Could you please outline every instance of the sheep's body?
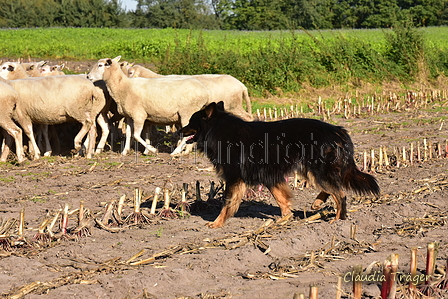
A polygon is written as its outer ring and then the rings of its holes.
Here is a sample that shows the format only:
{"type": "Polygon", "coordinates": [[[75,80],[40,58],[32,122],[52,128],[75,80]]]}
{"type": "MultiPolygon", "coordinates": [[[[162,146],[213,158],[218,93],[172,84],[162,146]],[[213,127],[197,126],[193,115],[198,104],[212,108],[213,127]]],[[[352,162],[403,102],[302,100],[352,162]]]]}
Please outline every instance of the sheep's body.
{"type": "MultiPolygon", "coordinates": [[[[124,116],[128,125],[133,126],[133,137],[150,151],[155,152],[158,150],[146,142],[140,136],[146,119],[150,124],[169,125],[174,124],[182,126],[187,124],[192,114],[209,102],[210,96],[208,89],[199,81],[193,78],[181,77],[139,78],[128,78],[120,68],[119,62],[119,57],[112,59],[101,59],[92,69],[88,76],[90,80],[104,80],[110,94],[117,104],[118,113],[124,116]]],[[[130,134],[128,129],[125,148],[122,153],[124,156],[130,150],[130,134]]],[[[173,153],[181,152],[177,148],[173,153]]]]}
{"type": "Polygon", "coordinates": [[[9,153],[9,149],[11,145],[10,139],[13,138],[15,142],[17,161],[20,163],[24,161],[25,157],[23,151],[22,132],[21,128],[17,126],[13,120],[13,114],[15,110],[18,99],[18,93],[7,83],[0,79],[0,104],[2,108],[0,111],[0,127],[6,131],[7,135],[5,135],[5,141],[4,145],[0,159],[3,163],[6,161],[9,153]]]}
{"type": "MultiPolygon", "coordinates": [[[[105,107],[105,101],[104,96],[100,94],[98,89],[88,80],[82,76],[70,75],[65,76],[53,76],[21,79],[9,81],[12,87],[18,92],[19,96],[16,109],[15,118],[18,121],[25,133],[30,139],[34,152],[34,158],[37,159],[40,155],[40,151],[36,143],[33,132],[33,123],[38,124],[51,125],[77,121],[82,124],[82,128],[76,136],[74,142],[76,151],[81,150],[81,143],[83,138],[95,124],[94,120],[100,112],[105,107]]],[[[91,158],[94,144],[94,136],[95,130],[91,130],[89,148],[86,156],[91,158]]]]}
{"type": "MultiPolygon", "coordinates": [[[[111,102],[110,96],[108,94],[105,85],[99,82],[94,84],[96,101],[97,105],[104,105],[96,120],[103,131],[97,148],[96,153],[101,153],[106,143],[110,130],[109,130],[107,113],[111,102]]],[[[15,62],[4,62],[0,68],[0,77],[9,80],[15,80],[19,79],[30,78],[23,65],[15,62]]],[[[53,66],[43,65],[42,62],[33,64],[34,67],[29,67],[36,71],[37,67],[40,70],[46,70],[45,74],[39,70],[38,77],[55,76],[65,76],[65,72],[61,72],[64,65],[57,65],[53,66]]],[[[48,125],[44,122],[38,123],[32,122],[37,126],[36,130],[39,137],[43,137],[45,142],[45,151],[44,156],[51,156],[52,150],[50,143],[48,131],[48,125]]],[[[67,94],[59,93],[60,103],[64,102],[67,94]]],[[[71,75],[69,76],[82,78],[85,80],[90,81],[86,79],[86,75],[71,75]]],[[[95,131],[90,134],[94,135],[96,133],[96,125],[91,128],[95,131]]],[[[86,139],[85,146],[90,148],[88,141],[90,139],[86,139]]],[[[95,107],[95,113],[99,108],[100,107],[95,107]]],[[[34,144],[30,146],[34,148],[34,144]]]]}
{"type": "Polygon", "coordinates": [[[128,70],[128,77],[135,77],[153,78],[162,77],[189,77],[194,78],[200,81],[209,89],[211,97],[210,98],[210,102],[216,102],[223,101],[227,111],[239,116],[248,121],[252,121],[253,117],[251,113],[251,103],[247,89],[242,82],[230,75],[216,74],[190,75],[172,75],[164,76],[156,73],[140,65],[133,65],[128,70]],[[243,99],[245,101],[247,112],[243,108],[243,99]]]}

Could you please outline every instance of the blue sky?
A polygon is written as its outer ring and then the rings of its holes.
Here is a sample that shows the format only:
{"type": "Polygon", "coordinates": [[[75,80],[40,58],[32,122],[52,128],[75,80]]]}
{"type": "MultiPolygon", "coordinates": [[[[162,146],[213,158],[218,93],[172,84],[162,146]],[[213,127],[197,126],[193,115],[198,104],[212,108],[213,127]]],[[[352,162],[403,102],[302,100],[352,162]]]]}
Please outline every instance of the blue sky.
{"type": "Polygon", "coordinates": [[[121,0],[123,8],[126,8],[126,10],[135,10],[137,3],[137,1],[135,0],[121,0]]]}

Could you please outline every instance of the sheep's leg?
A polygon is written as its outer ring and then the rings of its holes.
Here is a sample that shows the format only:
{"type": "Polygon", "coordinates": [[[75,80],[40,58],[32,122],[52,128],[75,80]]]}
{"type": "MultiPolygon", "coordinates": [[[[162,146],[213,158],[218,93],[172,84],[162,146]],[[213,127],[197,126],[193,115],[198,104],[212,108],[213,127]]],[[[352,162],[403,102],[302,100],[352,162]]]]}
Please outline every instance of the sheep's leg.
{"type": "MultiPolygon", "coordinates": [[[[74,142],[75,152],[77,153],[81,150],[82,146],[82,141],[84,137],[90,130],[92,126],[92,121],[90,120],[84,120],[86,121],[82,122],[82,127],[78,133],[75,137],[74,142]]],[[[91,144],[91,142],[89,145],[90,148],[91,144]]],[[[89,142],[91,141],[90,139],[89,142]]]]}
{"type": "MultiPolygon", "coordinates": [[[[145,143],[150,144],[150,138],[151,130],[152,126],[151,123],[147,122],[145,122],[144,128],[143,130],[145,139],[145,143]]],[[[149,152],[148,148],[145,147],[144,155],[148,155],[149,153],[149,152]]]]}
{"type": "Polygon", "coordinates": [[[127,155],[130,150],[131,136],[132,132],[133,122],[131,118],[127,118],[125,119],[126,131],[126,136],[125,145],[123,150],[122,153],[123,156],[127,155]]]}
{"type": "MultiPolygon", "coordinates": [[[[187,151],[186,153],[190,152],[188,151],[188,147],[187,143],[188,137],[183,137],[179,144],[178,145],[170,155],[173,156],[177,156],[182,154],[182,151],[185,146],[187,146],[187,151]]],[[[191,149],[190,150],[191,152],[191,149]]]]}
{"type": "Polygon", "coordinates": [[[90,128],[87,139],[88,141],[88,145],[86,148],[86,156],[88,159],[92,159],[93,157],[94,150],[95,146],[97,128],[96,127],[96,123],[93,123],[91,127],[90,128]]]}
{"type": "Polygon", "coordinates": [[[41,153],[39,148],[36,142],[36,140],[34,136],[33,127],[31,122],[26,121],[26,122],[21,124],[23,130],[28,138],[31,145],[34,157],[33,159],[36,160],[40,158],[41,153]]]}
{"type": "Polygon", "coordinates": [[[95,152],[97,154],[101,153],[103,150],[110,132],[108,123],[108,119],[106,113],[100,113],[97,119],[97,122],[100,127],[101,127],[102,133],[100,140],[97,146],[97,148],[95,152]]]}
{"type": "Polygon", "coordinates": [[[133,124],[134,130],[133,137],[149,151],[155,153],[157,153],[157,149],[144,141],[141,137],[141,133],[143,129],[144,124],[144,120],[143,122],[137,121],[137,123],[134,119],[133,124]]]}
{"type": "MultiPolygon", "coordinates": [[[[25,156],[23,151],[22,130],[16,125],[12,122],[11,122],[10,126],[5,126],[7,133],[14,138],[16,149],[17,161],[20,163],[24,161],[25,160],[25,156]]],[[[8,146],[8,152],[9,150],[9,146],[8,146]]]]}
{"type": "Polygon", "coordinates": [[[3,137],[1,148],[1,152],[0,161],[2,162],[6,162],[10,151],[10,147],[11,141],[10,142],[11,137],[5,131],[1,129],[3,137]]]}
{"type": "Polygon", "coordinates": [[[51,156],[52,152],[51,144],[50,143],[49,136],[48,125],[40,125],[40,129],[44,139],[45,143],[45,151],[44,156],[51,156]]]}

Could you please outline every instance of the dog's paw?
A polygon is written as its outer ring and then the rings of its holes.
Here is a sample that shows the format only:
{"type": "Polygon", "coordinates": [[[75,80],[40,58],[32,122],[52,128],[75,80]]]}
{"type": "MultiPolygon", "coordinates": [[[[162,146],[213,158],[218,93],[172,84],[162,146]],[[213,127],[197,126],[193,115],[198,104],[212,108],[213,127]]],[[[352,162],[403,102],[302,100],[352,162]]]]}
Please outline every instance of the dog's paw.
{"type": "Polygon", "coordinates": [[[219,228],[223,226],[223,223],[220,223],[215,221],[213,222],[209,222],[204,225],[210,228],[219,228]]]}
{"type": "Polygon", "coordinates": [[[311,209],[316,210],[317,210],[321,209],[323,204],[325,203],[324,201],[320,199],[316,199],[311,206],[311,209]]]}

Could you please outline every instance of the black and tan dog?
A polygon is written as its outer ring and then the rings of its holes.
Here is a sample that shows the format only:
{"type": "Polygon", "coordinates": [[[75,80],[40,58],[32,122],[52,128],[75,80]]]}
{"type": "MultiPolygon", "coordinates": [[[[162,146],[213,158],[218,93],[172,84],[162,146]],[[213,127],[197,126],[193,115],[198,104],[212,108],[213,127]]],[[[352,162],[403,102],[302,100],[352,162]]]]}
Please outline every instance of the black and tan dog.
{"type": "Polygon", "coordinates": [[[345,129],[318,120],[297,118],[273,122],[247,122],[225,111],[222,102],[210,104],[201,110],[193,114],[188,125],[179,130],[183,136],[191,136],[189,142],[197,142],[197,147],[208,157],[215,167],[218,174],[226,183],[225,204],[215,221],[207,224],[211,228],[222,227],[227,219],[236,213],[248,186],[266,185],[276,200],[284,217],[291,213],[290,201],[293,196],[284,177],[296,171],[311,184],[322,190],[313,204],[312,209],[319,209],[331,194],[335,201],[337,210],[335,219],[346,219],[346,197],[343,190],[352,190],[357,193],[379,195],[380,189],[374,177],[359,170],[355,165],[353,144],[350,137],[345,129]]]}

